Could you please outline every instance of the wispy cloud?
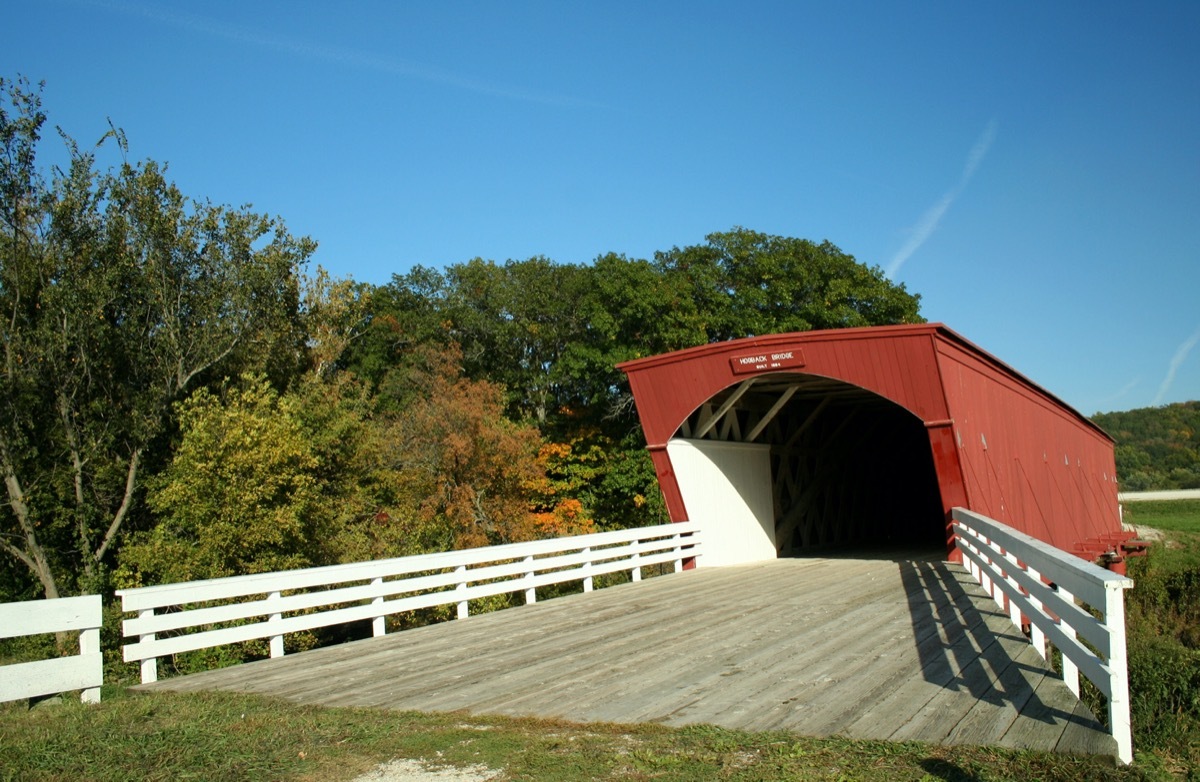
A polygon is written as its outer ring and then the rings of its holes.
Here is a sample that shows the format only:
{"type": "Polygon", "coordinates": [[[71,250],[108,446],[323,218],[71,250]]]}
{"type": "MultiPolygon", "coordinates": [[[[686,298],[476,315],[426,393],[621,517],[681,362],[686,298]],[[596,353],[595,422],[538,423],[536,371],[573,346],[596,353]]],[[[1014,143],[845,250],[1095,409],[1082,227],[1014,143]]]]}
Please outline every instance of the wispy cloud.
{"type": "Polygon", "coordinates": [[[997,129],[997,122],[993,119],[988,124],[969,152],[958,184],[944,195],[941,199],[925,212],[914,226],[908,240],[895,255],[886,270],[887,277],[892,280],[903,265],[928,239],[936,230],[952,204],[962,193],[982,163],[995,140],[997,129]]]}
{"type": "Polygon", "coordinates": [[[1126,397],[1131,392],[1141,383],[1141,378],[1137,377],[1129,381],[1115,393],[1094,402],[1092,408],[1098,412],[1103,412],[1112,409],[1111,405],[1126,397]]]}
{"type": "Polygon", "coordinates": [[[981,164],[995,140],[997,129],[997,122],[993,119],[988,124],[979,138],[969,153],[960,181],[959,190],[965,187],[981,164]]]}
{"type": "Polygon", "coordinates": [[[1152,403],[1154,405],[1162,404],[1174,381],[1179,368],[1187,358],[1190,352],[1200,341],[1200,327],[1192,335],[1179,346],[1171,360],[1165,377],[1152,403]]]}
{"type": "Polygon", "coordinates": [[[351,67],[385,73],[506,99],[566,107],[603,107],[599,103],[574,97],[548,93],[466,77],[453,72],[366,51],[343,47],[328,46],[295,38],[273,35],[241,27],[224,24],[212,18],[175,10],[175,6],[160,4],[153,5],[105,0],[81,0],[84,4],[112,11],[141,17],[182,29],[255,47],[351,67]]]}

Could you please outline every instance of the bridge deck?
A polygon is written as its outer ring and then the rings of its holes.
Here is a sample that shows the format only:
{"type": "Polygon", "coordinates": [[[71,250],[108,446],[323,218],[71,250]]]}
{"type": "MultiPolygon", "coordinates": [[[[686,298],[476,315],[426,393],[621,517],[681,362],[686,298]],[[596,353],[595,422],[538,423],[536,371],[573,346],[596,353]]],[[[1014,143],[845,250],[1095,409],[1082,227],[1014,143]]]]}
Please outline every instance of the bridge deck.
{"type": "Polygon", "coordinates": [[[782,729],[808,735],[1012,746],[1061,751],[1115,754],[1115,744],[962,568],[921,556],[860,556],[855,558],[778,560],[750,565],[694,570],[341,645],[158,682],[150,688],[255,692],[313,704],[555,717],[576,721],[706,723],[746,730],[782,729]]]}

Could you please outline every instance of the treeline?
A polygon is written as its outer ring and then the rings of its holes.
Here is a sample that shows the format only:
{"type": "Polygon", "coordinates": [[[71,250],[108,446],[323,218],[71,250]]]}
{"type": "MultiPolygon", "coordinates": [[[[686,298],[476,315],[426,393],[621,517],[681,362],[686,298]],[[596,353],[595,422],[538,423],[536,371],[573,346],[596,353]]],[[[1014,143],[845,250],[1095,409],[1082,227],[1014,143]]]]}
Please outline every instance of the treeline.
{"type": "Polygon", "coordinates": [[[1093,421],[1111,435],[1116,443],[1116,463],[1122,491],[1186,489],[1200,489],[1200,401],[1191,401],[1163,406],[1093,415],[1093,421]]]}
{"type": "Polygon", "coordinates": [[[718,340],[771,332],[920,321],[918,298],[832,245],[732,229],[697,245],[657,252],[651,261],[609,254],[587,264],[563,264],[541,257],[501,263],[479,259],[438,269],[418,267],[379,287],[305,271],[316,242],[290,233],[282,220],[184,195],[154,160],[101,167],[96,159],[114,144],[126,159],[126,139],[114,128],[92,148],[67,139],[70,164],[46,172],[36,157],[47,122],[39,88],[22,79],[0,81],[0,320],[4,350],[0,390],[0,469],[5,485],[0,517],[0,601],[424,552],[665,521],[661,499],[624,378],[613,366],[619,361],[718,340]]]}

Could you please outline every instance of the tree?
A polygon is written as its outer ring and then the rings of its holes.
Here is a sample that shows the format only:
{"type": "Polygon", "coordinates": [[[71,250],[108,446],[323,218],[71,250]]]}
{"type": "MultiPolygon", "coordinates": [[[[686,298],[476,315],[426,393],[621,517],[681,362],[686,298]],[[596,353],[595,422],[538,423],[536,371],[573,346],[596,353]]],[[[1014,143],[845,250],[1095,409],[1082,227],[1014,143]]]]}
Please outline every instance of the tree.
{"type": "Polygon", "coordinates": [[[903,284],[890,283],[878,266],[866,266],[827,241],[817,244],[808,240],[768,235],[738,227],[726,232],[709,234],[705,244],[656,253],[656,261],[665,274],[683,277],[690,285],[698,309],[703,315],[708,343],[761,334],[821,329],[923,322],[919,314],[919,296],[907,292],[903,284]]]}
{"type": "Polygon", "coordinates": [[[536,428],[511,422],[504,417],[504,389],[494,383],[463,378],[460,353],[454,345],[446,348],[429,347],[421,351],[421,360],[406,370],[406,382],[415,387],[414,401],[398,416],[392,447],[411,511],[435,537],[424,543],[432,551],[521,541],[537,537],[539,528],[531,504],[534,490],[545,480],[545,467],[539,458],[540,438],[536,428]]]}
{"type": "Polygon", "coordinates": [[[169,583],[295,568],[320,563],[319,550],[327,527],[328,509],[322,507],[317,475],[319,461],[299,419],[296,397],[280,397],[261,375],[245,377],[239,386],[226,388],[220,396],[203,388],[179,405],[180,441],[167,468],[152,480],[147,500],[160,519],[153,529],[134,538],[122,551],[121,581],[128,585],[169,583]]]}
{"type": "Polygon", "coordinates": [[[1183,489],[1200,487],[1200,401],[1191,401],[1150,408],[1144,408],[1121,412],[1097,413],[1092,419],[1115,439],[1116,466],[1122,489],[1126,491],[1183,489]]]}
{"type": "MultiPolygon", "coordinates": [[[[207,380],[254,367],[285,367],[298,361],[302,345],[298,327],[298,269],[316,247],[310,240],[292,237],[281,223],[250,211],[191,201],[166,179],[164,168],[151,161],[98,171],[95,149],[84,151],[68,140],[71,163],[47,183],[36,166],[36,149],[44,119],[39,94],[25,82],[0,82],[10,107],[0,112],[0,186],[3,190],[0,229],[0,289],[4,358],[0,389],[0,466],[8,502],[0,515],[0,549],[23,564],[48,598],[80,585],[95,590],[139,498],[145,465],[169,428],[172,405],[207,380]]],[[[100,142],[113,141],[125,151],[124,137],[113,129],[100,142]]]]}
{"type": "Polygon", "coordinates": [[[589,277],[581,267],[555,263],[541,256],[522,261],[509,261],[502,265],[480,259],[450,267],[446,273],[451,292],[448,301],[453,324],[451,335],[462,346],[466,371],[474,378],[488,378],[510,390],[509,407],[515,418],[527,418],[543,427],[571,397],[563,359],[573,342],[580,338],[586,325],[578,305],[588,288],[589,277]]]}

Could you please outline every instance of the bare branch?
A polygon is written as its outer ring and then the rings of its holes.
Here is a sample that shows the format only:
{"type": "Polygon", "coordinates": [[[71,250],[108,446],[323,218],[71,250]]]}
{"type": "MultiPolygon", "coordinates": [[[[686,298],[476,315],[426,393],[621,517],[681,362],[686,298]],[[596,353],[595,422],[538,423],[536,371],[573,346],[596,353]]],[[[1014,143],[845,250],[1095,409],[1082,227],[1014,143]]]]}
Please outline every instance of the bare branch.
{"type": "Polygon", "coordinates": [[[94,561],[98,563],[102,560],[125,519],[131,506],[136,485],[136,480],[142,449],[137,449],[132,454],[127,472],[124,494],[120,505],[100,545],[96,550],[93,556],[94,561]]]}

